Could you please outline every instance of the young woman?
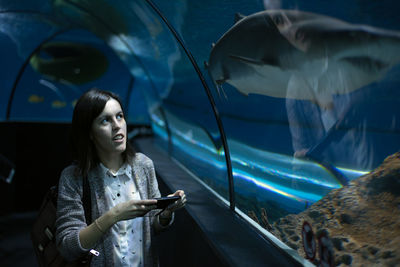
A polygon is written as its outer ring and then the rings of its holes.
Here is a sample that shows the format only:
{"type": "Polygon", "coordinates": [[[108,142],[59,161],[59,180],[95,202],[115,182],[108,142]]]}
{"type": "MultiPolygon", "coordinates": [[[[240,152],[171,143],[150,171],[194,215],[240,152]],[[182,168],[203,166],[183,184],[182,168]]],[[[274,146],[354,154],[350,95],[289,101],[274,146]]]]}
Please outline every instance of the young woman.
{"type": "Polygon", "coordinates": [[[82,95],[75,106],[72,122],[72,148],[76,163],[63,170],[60,178],[58,195],[56,240],[61,254],[68,260],[75,260],[94,248],[100,255],[92,258],[91,266],[153,266],[159,264],[151,245],[153,231],[157,232],[170,226],[173,221],[174,211],[183,207],[186,201],[184,191],[178,190],[173,195],[182,197],[157,216],[159,210],[155,210],[157,201],[153,199],[161,196],[160,195],[152,161],[141,153],[135,153],[127,141],[127,128],[121,103],[118,97],[110,92],[93,89],[82,95]],[[88,177],[91,191],[92,223],[87,226],[82,203],[82,177],[88,177]]]}

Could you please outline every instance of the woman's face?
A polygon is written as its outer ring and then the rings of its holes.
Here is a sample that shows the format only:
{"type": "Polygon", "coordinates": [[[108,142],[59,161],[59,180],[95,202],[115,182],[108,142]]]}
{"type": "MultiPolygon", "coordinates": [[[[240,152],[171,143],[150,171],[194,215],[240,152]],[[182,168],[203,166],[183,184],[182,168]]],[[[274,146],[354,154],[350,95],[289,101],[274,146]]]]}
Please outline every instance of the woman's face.
{"type": "Polygon", "coordinates": [[[124,152],[126,148],[127,128],[126,123],[122,109],[118,101],[112,98],[106,103],[106,104],[103,110],[99,116],[95,118],[92,124],[91,134],[91,138],[95,145],[98,155],[102,159],[106,159],[111,157],[120,156],[124,152]]]}

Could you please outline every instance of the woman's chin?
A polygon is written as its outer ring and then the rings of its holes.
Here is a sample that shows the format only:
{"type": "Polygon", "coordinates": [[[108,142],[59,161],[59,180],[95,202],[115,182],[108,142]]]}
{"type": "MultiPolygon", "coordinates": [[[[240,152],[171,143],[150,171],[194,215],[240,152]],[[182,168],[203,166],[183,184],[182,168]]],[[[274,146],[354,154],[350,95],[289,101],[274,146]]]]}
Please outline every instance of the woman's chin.
{"type": "Polygon", "coordinates": [[[121,144],[120,146],[116,147],[116,151],[117,153],[121,153],[125,152],[126,148],[126,144],[121,144]]]}

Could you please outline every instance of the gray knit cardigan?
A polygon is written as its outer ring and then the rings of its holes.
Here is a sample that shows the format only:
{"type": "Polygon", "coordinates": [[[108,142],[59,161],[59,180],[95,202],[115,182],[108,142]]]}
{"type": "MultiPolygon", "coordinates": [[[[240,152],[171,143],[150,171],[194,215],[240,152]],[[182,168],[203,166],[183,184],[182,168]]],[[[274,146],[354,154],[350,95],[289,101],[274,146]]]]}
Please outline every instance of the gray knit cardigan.
{"type": "MultiPolygon", "coordinates": [[[[75,177],[74,173],[76,166],[72,165],[63,170],[59,182],[56,227],[56,240],[58,248],[63,257],[68,260],[74,260],[87,253],[87,249],[82,248],[79,239],[79,231],[87,226],[85,220],[84,211],[82,203],[82,177],[75,177]]],[[[137,152],[132,162],[133,177],[142,199],[152,199],[160,196],[153,163],[147,156],[137,152]]],[[[159,217],[147,215],[153,215],[158,211],[150,211],[143,219],[143,254],[144,266],[158,266],[158,260],[151,241],[153,234],[165,229],[172,224],[173,218],[168,226],[164,227],[159,223],[159,217]]],[[[88,175],[88,180],[91,191],[91,198],[92,216],[93,220],[97,218],[111,208],[107,203],[105,196],[104,183],[99,168],[94,168],[88,175]]],[[[97,244],[94,249],[100,252],[100,256],[92,258],[91,266],[114,266],[112,252],[112,241],[109,229],[97,244]]]]}

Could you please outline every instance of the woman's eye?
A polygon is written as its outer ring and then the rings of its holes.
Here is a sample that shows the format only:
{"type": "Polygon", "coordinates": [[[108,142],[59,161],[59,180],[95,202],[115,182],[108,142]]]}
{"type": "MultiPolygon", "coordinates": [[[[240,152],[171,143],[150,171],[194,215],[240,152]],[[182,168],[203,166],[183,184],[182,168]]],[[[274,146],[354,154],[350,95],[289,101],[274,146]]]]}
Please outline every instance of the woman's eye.
{"type": "Polygon", "coordinates": [[[101,120],[101,124],[106,124],[108,121],[109,120],[105,118],[101,120]]]}
{"type": "Polygon", "coordinates": [[[122,113],[120,115],[119,113],[116,117],[118,118],[116,119],[122,119],[124,117],[122,113]]]}

